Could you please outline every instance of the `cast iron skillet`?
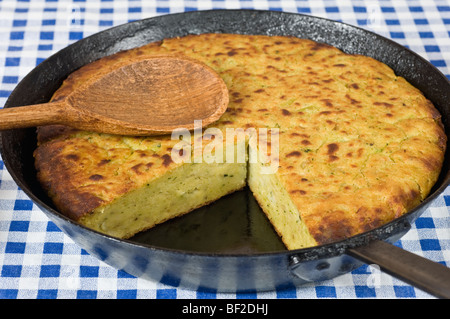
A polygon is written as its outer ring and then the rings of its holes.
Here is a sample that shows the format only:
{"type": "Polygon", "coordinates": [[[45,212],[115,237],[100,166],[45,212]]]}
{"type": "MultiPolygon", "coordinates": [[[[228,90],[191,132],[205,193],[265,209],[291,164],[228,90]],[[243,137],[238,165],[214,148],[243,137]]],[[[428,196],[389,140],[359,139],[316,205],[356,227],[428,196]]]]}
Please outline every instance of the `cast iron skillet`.
{"type": "MultiPolygon", "coordinates": [[[[36,146],[36,129],[20,129],[1,132],[2,147],[1,152],[6,167],[18,185],[58,227],[89,253],[110,265],[136,276],[171,285],[200,290],[209,290],[223,292],[261,291],[294,287],[309,282],[329,279],[348,272],[366,263],[379,265],[381,269],[438,297],[450,298],[450,272],[448,268],[409,253],[391,244],[405,234],[416,219],[445,189],[449,183],[449,158],[447,153],[441,176],[429,197],[420,205],[408,214],[372,231],[339,242],[306,249],[290,251],[278,247],[275,239],[265,247],[274,247],[268,250],[251,247],[239,246],[235,249],[214,250],[214,246],[204,250],[185,248],[158,241],[158,235],[141,235],[129,240],[121,240],[92,231],[67,218],[55,210],[50,200],[46,197],[36,180],[32,154],[36,146]]],[[[350,25],[305,15],[268,11],[240,10],[212,10],[166,15],[134,22],[115,27],[83,39],[62,50],[41,63],[20,82],[10,96],[5,107],[12,107],[48,101],[52,94],[70,73],[85,64],[116,52],[166,38],[211,32],[224,33],[278,35],[289,35],[331,44],[346,52],[367,55],[385,63],[418,88],[432,101],[442,114],[447,133],[450,123],[450,83],[439,71],[421,57],[400,45],[378,35],[350,25]]],[[[224,207],[238,211],[247,205],[253,207],[251,198],[247,198],[245,192],[229,196],[207,209],[224,213],[224,207]]],[[[180,229],[201,228],[201,222],[183,219],[167,225],[177,238],[182,235],[180,229]]],[[[262,222],[257,231],[251,229],[260,217],[251,217],[255,210],[249,209],[246,216],[248,224],[244,232],[264,232],[269,239],[271,231],[262,222]]],[[[222,229],[218,238],[225,238],[226,229],[222,229]]],[[[222,218],[231,218],[226,211],[222,218]]],[[[214,234],[209,232],[204,236],[208,238],[214,234]]],[[[203,220],[198,212],[193,215],[203,220]]]]}

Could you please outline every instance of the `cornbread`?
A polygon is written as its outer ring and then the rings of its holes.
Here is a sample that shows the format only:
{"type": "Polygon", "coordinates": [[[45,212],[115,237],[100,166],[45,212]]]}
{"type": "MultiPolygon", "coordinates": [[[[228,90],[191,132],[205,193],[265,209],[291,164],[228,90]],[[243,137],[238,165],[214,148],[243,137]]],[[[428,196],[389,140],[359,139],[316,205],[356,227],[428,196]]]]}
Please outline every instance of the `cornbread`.
{"type": "Polygon", "coordinates": [[[35,163],[39,180],[58,210],[80,223],[97,231],[124,239],[169,219],[189,212],[248,185],[257,201],[289,250],[337,241],[380,226],[406,213],[426,198],[437,179],[443,162],[447,139],[437,110],[425,96],[386,65],[369,57],[347,54],[329,45],[293,37],[225,34],[201,34],[165,40],[122,52],[93,62],[72,73],[53,96],[52,101],[61,99],[92,77],[96,77],[122,65],[156,54],[182,54],[202,61],[217,71],[228,87],[230,98],[228,109],[219,121],[209,126],[223,133],[223,139],[211,147],[213,140],[210,128],[203,128],[203,134],[189,134],[181,139],[177,136],[140,137],[118,136],[81,131],[57,125],[38,128],[38,146],[35,152],[35,163]],[[239,128],[248,132],[244,140],[226,134],[227,130],[239,128]],[[218,163],[205,157],[229,153],[233,154],[218,163]],[[174,161],[174,153],[190,160],[174,161]]]}

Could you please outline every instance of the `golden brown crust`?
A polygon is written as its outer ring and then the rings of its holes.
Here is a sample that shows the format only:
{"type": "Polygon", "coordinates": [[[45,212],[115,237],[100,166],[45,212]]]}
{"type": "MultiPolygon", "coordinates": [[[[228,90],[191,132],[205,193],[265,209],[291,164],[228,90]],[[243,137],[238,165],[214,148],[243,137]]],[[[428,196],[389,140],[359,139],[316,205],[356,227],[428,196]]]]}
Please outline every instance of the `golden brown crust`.
{"type": "MultiPolygon", "coordinates": [[[[377,227],[405,213],[426,197],[437,179],[442,165],[447,139],[437,110],[419,91],[393,72],[388,66],[368,57],[346,54],[331,46],[297,38],[219,34],[204,34],[164,40],[93,62],[72,74],[54,95],[54,100],[60,99],[95,75],[107,72],[118,65],[153,54],[167,53],[184,54],[202,61],[217,71],[229,88],[230,102],[227,111],[214,126],[223,130],[227,128],[271,127],[280,129],[280,165],[277,175],[300,211],[301,217],[318,243],[325,243],[342,239],[377,227]]],[[[167,137],[142,138],[120,137],[78,131],[62,127],[53,126],[38,129],[39,146],[36,151],[36,164],[41,182],[50,193],[59,209],[76,219],[95,208],[163,174],[177,166],[170,159],[170,152],[176,142],[167,137]]]]}
{"type": "Polygon", "coordinates": [[[103,203],[101,199],[87,190],[77,186],[85,177],[76,176],[82,171],[78,170],[74,171],[73,166],[84,166],[83,160],[80,156],[84,152],[96,151],[92,149],[82,149],[81,145],[74,140],[55,140],[42,144],[35,152],[35,158],[37,170],[37,176],[43,187],[49,194],[56,206],[62,213],[77,221],[85,213],[91,211],[103,203]],[[65,150],[76,144],[77,149],[72,152],[66,152],[65,150]]]}

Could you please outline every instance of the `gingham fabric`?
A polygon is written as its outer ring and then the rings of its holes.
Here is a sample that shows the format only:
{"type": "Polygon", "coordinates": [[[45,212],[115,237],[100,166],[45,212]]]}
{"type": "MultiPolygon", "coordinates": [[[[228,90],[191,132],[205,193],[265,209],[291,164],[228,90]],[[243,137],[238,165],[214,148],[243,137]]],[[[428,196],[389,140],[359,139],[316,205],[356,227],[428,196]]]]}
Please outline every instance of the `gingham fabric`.
{"type": "MultiPolygon", "coordinates": [[[[204,1],[180,0],[138,1],[32,0],[0,0],[0,106],[3,106],[14,87],[28,72],[47,57],[77,40],[107,28],[135,20],[165,14],[195,10],[244,8],[296,12],[334,19],[369,29],[410,48],[428,60],[449,78],[450,59],[450,2],[441,0],[431,1],[350,1],[315,0],[305,1],[281,0],[260,1],[214,0],[204,1]]],[[[358,298],[435,298],[382,272],[373,266],[364,266],[352,272],[327,281],[308,284],[294,289],[247,294],[227,293],[206,293],[169,286],[136,278],[109,266],[88,254],[57,228],[30,200],[18,187],[0,161],[0,299],[71,298],[88,299],[151,298],[222,299],[257,298],[261,299],[358,298]]],[[[412,228],[396,245],[437,262],[450,266],[450,190],[446,190],[417,221],[412,228]]]]}

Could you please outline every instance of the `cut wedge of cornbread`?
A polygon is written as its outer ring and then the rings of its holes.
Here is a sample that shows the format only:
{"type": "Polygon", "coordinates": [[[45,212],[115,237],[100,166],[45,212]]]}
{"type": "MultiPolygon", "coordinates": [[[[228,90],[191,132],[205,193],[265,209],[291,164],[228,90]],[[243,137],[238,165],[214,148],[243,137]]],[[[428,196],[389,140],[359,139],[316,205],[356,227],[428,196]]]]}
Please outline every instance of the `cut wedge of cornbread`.
{"type": "Polygon", "coordinates": [[[177,136],[140,137],[116,136],[80,131],[59,125],[38,128],[38,146],[35,152],[35,161],[39,179],[58,210],[86,226],[111,235],[124,238],[213,201],[248,184],[258,202],[288,249],[295,249],[337,241],[380,226],[402,215],[420,203],[429,193],[440,173],[447,141],[438,112],[423,94],[385,65],[369,57],[348,54],[328,45],[293,37],[222,34],[200,34],[166,40],[116,54],[91,63],[72,73],[55,94],[53,100],[61,99],[84,82],[125,64],[156,54],[182,54],[202,61],[217,71],[228,87],[230,98],[228,109],[218,122],[204,129],[198,137],[191,132],[181,139],[177,136]],[[244,139],[238,137],[243,131],[244,139]]]}
{"type": "Polygon", "coordinates": [[[213,164],[203,165],[194,163],[183,165],[156,179],[151,181],[139,188],[131,191],[115,200],[106,206],[101,206],[93,210],[91,214],[83,216],[79,221],[84,225],[98,231],[122,238],[127,238],[143,230],[150,228],[167,220],[184,214],[218,199],[245,186],[246,174],[246,164],[213,164]]]}
{"type": "Polygon", "coordinates": [[[250,157],[253,160],[249,160],[248,184],[261,208],[265,212],[273,227],[281,237],[287,248],[303,248],[317,245],[316,241],[311,235],[306,225],[301,217],[301,208],[296,206],[292,200],[290,195],[276,173],[270,173],[272,169],[270,166],[271,161],[267,161],[265,152],[259,152],[258,147],[256,143],[250,143],[249,147],[250,157]]]}
{"type": "Polygon", "coordinates": [[[52,183],[46,187],[61,190],[58,194],[52,196],[57,206],[64,212],[84,225],[97,231],[121,238],[128,238],[139,232],[154,226],[174,217],[182,215],[232,192],[243,188],[246,184],[247,171],[246,150],[247,141],[243,139],[228,149],[233,152],[226,162],[226,149],[221,145],[210,152],[202,154],[202,159],[210,163],[199,163],[192,147],[192,159],[188,162],[176,163],[176,154],[182,160],[182,149],[175,149],[184,144],[178,140],[171,141],[143,138],[138,139],[118,136],[78,132],[43,144],[36,154],[37,161],[46,163],[49,167],[40,170],[40,179],[47,178],[52,183]],[[215,161],[215,156],[223,152],[223,161],[215,161]],[[56,179],[45,176],[47,172],[61,177],[56,179]],[[242,149],[244,154],[238,154],[242,149]]]}

